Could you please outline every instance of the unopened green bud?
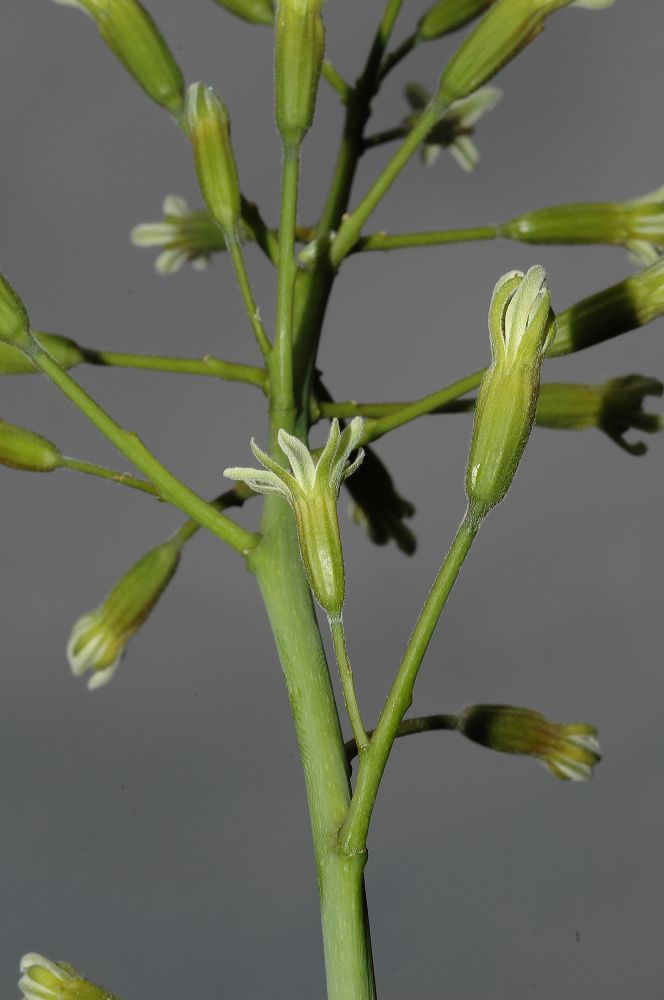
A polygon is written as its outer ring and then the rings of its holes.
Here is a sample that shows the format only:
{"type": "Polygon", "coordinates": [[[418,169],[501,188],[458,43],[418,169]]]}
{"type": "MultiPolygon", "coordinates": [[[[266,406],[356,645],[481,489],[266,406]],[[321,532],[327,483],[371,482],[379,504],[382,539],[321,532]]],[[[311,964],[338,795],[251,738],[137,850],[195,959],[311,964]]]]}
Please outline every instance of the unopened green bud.
{"type": "Polygon", "coordinates": [[[664,314],[664,260],[610,287],[582,300],[557,316],[557,330],[554,341],[548,350],[548,357],[557,357],[588,348],[645,325],[664,314]]]}
{"type": "Polygon", "coordinates": [[[87,980],[67,962],[53,962],[37,953],[30,953],[23,956],[20,963],[21,978],[18,985],[24,1000],[117,1000],[111,993],[87,980]]]}
{"type": "Polygon", "coordinates": [[[630,375],[610,380],[600,385],[590,385],[563,383],[545,383],[541,385],[536,415],[538,425],[555,429],[575,430],[596,427],[604,432],[617,444],[632,455],[642,455],[648,450],[644,442],[628,443],[623,436],[631,427],[649,433],[657,432],[664,427],[663,415],[643,412],[644,399],[649,396],[661,397],[664,391],[664,385],[658,380],[638,375],[630,375]]]}
{"type": "Polygon", "coordinates": [[[602,759],[596,728],[588,724],[560,724],[549,721],[540,713],[527,709],[502,705],[475,705],[464,709],[458,716],[458,730],[466,737],[487,748],[504,753],[532,756],[540,760],[555,777],[564,780],[582,781],[592,778],[592,768],[602,759]]]}
{"type": "Polygon", "coordinates": [[[271,25],[274,21],[274,5],[272,0],[215,0],[218,4],[237,16],[248,22],[259,24],[271,25]]]}
{"type": "Polygon", "coordinates": [[[648,265],[656,262],[664,244],[664,187],[647,196],[622,203],[589,203],[554,206],[526,213],[500,227],[501,236],[525,242],[539,244],[609,244],[625,246],[640,263],[648,265]]]}
{"type": "Polygon", "coordinates": [[[489,329],[492,352],[492,362],[483,379],[478,393],[474,426],[466,477],[466,490],[471,511],[479,520],[504,497],[513,479],[534,422],[542,360],[555,331],[555,326],[544,268],[535,265],[525,275],[517,271],[509,272],[498,281],[493,294],[489,314],[489,329]]]}
{"type": "Polygon", "coordinates": [[[59,3],[81,9],[95,21],[102,39],[150,98],[177,116],[182,110],[184,98],[184,81],[180,70],[169,48],[152,18],[138,0],[54,0],[59,3]]]}
{"type": "MultiPolygon", "coordinates": [[[[542,31],[546,18],[557,10],[571,4],[573,0],[496,0],[450,60],[441,78],[438,95],[444,104],[470,94],[491,78],[542,31]]],[[[574,5],[590,7],[608,6],[613,0],[580,0],[574,5]]]]}
{"type": "Polygon", "coordinates": [[[288,459],[293,473],[288,472],[261,450],[252,438],[251,449],[264,469],[228,468],[223,471],[225,476],[246,483],[256,492],[278,495],[288,502],[295,516],[302,561],[313,595],[331,619],[340,618],[345,596],[345,575],[337,512],[337,502],[341,483],[356,470],[365,456],[361,447],[353,462],[348,461],[350,454],[357,449],[363,430],[363,419],[357,416],[342,433],[337,419],[332,421],[328,440],[316,462],[303,442],[281,429],[278,433],[278,444],[288,459]]]}
{"type": "Polygon", "coordinates": [[[276,122],[284,147],[289,150],[298,148],[312,123],[325,46],[325,32],[322,16],[322,0],[278,0],[275,31],[276,122]]]}
{"type": "Polygon", "coordinates": [[[4,276],[0,273],[0,342],[10,346],[15,345],[19,347],[27,345],[31,342],[30,323],[26,308],[22,301],[4,276]]]}
{"type": "Polygon", "coordinates": [[[194,154],[196,170],[200,188],[211,215],[228,237],[234,235],[241,212],[241,199],[237,169],[230,139],[230,124],[225,105],[213,90],[201,83],[194,83],[188,88],[186,106],[186,123],[194,154]]]}
{"type": "MultiPolygon", "coordinates": [[[[34,338],[62,368],[68,369],[75,366],[85,360],[85,352],[72,340],[61,335],[32,331],[34,338]]],[[[0,342],[0,375],[33,374],[39,371],[25,354],[13,346],[0,342]]]]}
{"type": "Polygon", "coordinates": [[[25,471],[50,472],[61,466],[62,456],[58,448],[48,440],[33,432],[0,419],[0,464],[25,471]]]}
{"type": "Polygon", "coordinates": [[[176,538],[150,549],[120,580],[110,592],[101,606],[79,618],[73,627],[67,646],[67,655],[72,673],[76,676],[92,671],[87,687],[92,691],[110,681],[123,655],[128,642],[146,620],[177,569],[180,557],[182,542],[176,538]]]}
{"type": "Polygon", "coordinates": [[[438,0],[422,17],[418,23],[417,34],[419,40],[433,40],[457,30],[486,10],[495,0],[438,0]]]}

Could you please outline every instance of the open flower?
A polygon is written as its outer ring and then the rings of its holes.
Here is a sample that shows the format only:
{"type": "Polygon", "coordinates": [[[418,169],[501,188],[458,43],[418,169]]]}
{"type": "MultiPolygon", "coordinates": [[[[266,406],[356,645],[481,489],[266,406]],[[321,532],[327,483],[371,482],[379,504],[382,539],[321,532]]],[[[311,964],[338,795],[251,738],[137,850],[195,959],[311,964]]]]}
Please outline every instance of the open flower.
{"type": "Polygon", "coordinates": [[[290,505],[295,515],[300,550],[306,574],[314,597],[332,619],[340,616],[345,594],[345,577],[337,511],[337,500],[342,482],[356,470],[365,456],[361,447],[352,463],[348,458],[358,447],[363,431],[363,419],[356,416],[341,433],[337,419],[332,420],[328,439],[317,460],[300,440],[282,429],[277,433],[278,444],[289,460],[292,474],[260,449],[252,438],[251,449],[264,469],[242,468],[228,468],[223,471],[226,477],[247,483],[256,492],[280,496],[290,505]]]}
{"type": "Polygon", "coordinates": [[[539,713],[529,709],[503,705],[474,705],[466,708],[459,715],[457,728],[463,735],[477,743],[499,752],[531,756],[540,760],[555,777],[564,780],[583,781],[592,777],[592,768],[602,759],[596,728],[589,724],[562,724],[551,722],[539,713]]]}
{"type": "Polygon", "coordinates": [[[112,994],[87,980],[70,965],[64,962],[53,962],[36,953],[27,953],[21,960],[20,965],[21,977],[18,984],[24,1000],[115,1000],[112,994]]]}
{"type": "MultiPolygon", "coordinates": [[[[461,168],[468,173],[477,167],[479,160],[479,153],[471,138],[475,125],[484,114],[493,109],[502,97],[502,92],[496,87],[483,87],[466,97],[452,103],[438,123],[429,133],[421,148],[421,155],[423,163],[428,166],[433,165],[439,157],[442,149],[448,149],[461,168]]],[[[416,83],[409,83],[405,89],[405,96],[414,113],[404,121],[404,133],[410,130],[430,101],[431,96],[424,87],[416,83]]]]}
{"type": "Polygon", "coordinates": [[[90,691],[102,686],[110,681],[124,653],[128,641],[138,630],[149,615],[175,572],[179,563],[182,541],[176,537],[149,550],[115,585],[101,606],[79,618],[73,627],[67,646],[67,655],[73,676],[81,676],[87,671],[92,671],[88,684],[90,691]]]}
{"type": "Polygon", "coordinates": [[[169,193],[164,200],[162,209],[164,217],[160,222],[141,223],[131,230],[130,237],[133,244],[140,247],[164,247],[155,262],[155,268],[159,274],[176,273],[185,262],[190,262],[195,270],[204,270],[212,253],[226,250],[223,233],[206,210],[191,211],[183,197],[169,193]]]}

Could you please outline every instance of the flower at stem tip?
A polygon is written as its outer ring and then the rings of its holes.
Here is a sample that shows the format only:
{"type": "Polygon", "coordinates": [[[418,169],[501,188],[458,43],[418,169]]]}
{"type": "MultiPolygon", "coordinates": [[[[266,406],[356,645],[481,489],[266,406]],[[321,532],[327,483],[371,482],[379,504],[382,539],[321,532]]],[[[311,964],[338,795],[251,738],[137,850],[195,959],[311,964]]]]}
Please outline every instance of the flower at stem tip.
{"type": "Polygon", "coordinates": [[[163,201],[163,220],[138,224],[131,230],[130,237],[132,243],[139,247],[163,247],[162,251],[155,260],[155,270],[161,274],[171,274],[179,270],[185,262],[190,262],[195,270],[206,270],[211,253],[225,251],[226,245],[222,232],[206,210],[191,211],[184,197],[169,193],[163,201]]]}
{"type": "Polygon", "coordinates": [[[300,550],[304,567],[313,595],[330,618],[340,617],[345,595],[345,575],[337,511],[337,501],[342,482],[356,470],[364,458],[363,449],[358,447],[363,431],[363,419],[356,416],[342,432],[336,417],[331,423],[328,439],[317,460],[302,441],[282,429],[276,435],[279,446],[289,460],[292,472],[287,471],[251,440],[251,449],[264,469],[234,467],[223,470],[226,477],[247,483],[256,492],[280,496],[290,505],[295,516],[300,550]],[[357,454],[351,463],[349,455],[357,449],[357,454]]]}
{"type": "Polygon", "coordinates": [[[117,1000],[112,994],[86,979],[69,964],[65,962],[53,962],[37,953],[28,953],[21,958],[20,967],[21,977],[18,984],[24,1000],[117,1000]]]}
{"type": "MultiPolygon", "coordinates": [[[[502,92],[496,87],[484,87],[466,97],[452,103],[438,123],[429,133],[421,148],[422,162],[427,166],[432,166],[438,159],[442,149],[447,148],[460,167],[467,172],[473,171],[479,163],[479,153],[471,138],[476,124],[484,114],[493,109],[502,98],[502,92]]],[[[410,130],[431,100],[431,95],[424,87],[416,83],[409,83],[405,89],[405,96],[414,113],[404,121],[404,133],[410,130]]]]}
{"type": "Polygon", "coordinates": [[[55,0],[56,3],[77,8],[88,14],[96,24],[102,39],[150,98],[176,116],[182,111],[184,99],[184,81],[179,67],[153,19],[138,0],[55,0]]]}
{"type": "Polygon", "coordinates": [[[632,455],[642,455],[648,450],[645,442],[628,443],[623,436],[631,427],[651,434],[663,429],[664,419],[663,415],[644,412],[643,406],[646,396],[662,396],[664,389],[663,383],[655,379],[634,374],[609,380],[601,385],[592,385],[561,383],[546,383],[541,386],[537,407],[536,419],[538,425],[555,429],[577,430],[595,426],[603,431],[620,447],[632,455]]]}
{"type": "Polygon", "coordinates": [[[487,704],[470,706],[461,711],[457,717],[457,728],[464,736],[481,745],[498,752],[531,756],[541,761],[555,777],[564,780],[582,781],[592,778],[592,768],[602,759],[596,728],[588,723],[564,724],[552,722],[536,711],[512,706],[487,704]]]}
{"type": "Polygon", "coordinates": [[[492,353],[492,362],[482,381],[477,399],[475,419],[466,476],[466,489],[470,511],[474,519],[481,520],[507,493],[515,474],[534,422],[539,389],[541,365],[547,349],[555,334],[555,322],[550,305],[550,298],[544,268],[535,265],[525,275],[518,271],[509,272],[500,279],[494,289],[489,312],[489,330],[492,353]]]}
{"type": "Polygon", "coordinates": [[[151,549],[121,578],[98,608],[82,616],[73,626],[67,646],[67,655],[73,676],[82,676],[87,670],[92,672],[88,682],[88,689],[93,690],[109,682],[123,656],[128,642],[148,617],[177,569],[183,542],[176,537],[151,549]]]}

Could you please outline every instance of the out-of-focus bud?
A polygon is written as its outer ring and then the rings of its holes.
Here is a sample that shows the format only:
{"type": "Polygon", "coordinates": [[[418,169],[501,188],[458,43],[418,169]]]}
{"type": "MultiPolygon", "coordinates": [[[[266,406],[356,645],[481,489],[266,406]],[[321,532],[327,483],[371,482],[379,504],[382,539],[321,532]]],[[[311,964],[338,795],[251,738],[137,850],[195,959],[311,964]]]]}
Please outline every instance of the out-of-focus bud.
{"type": "Polygon", "coordinates": [[[553,342],[548,350],[547,357],[557,357],[588,348],[645,325],[664,314],[664,260],[581,301],[557,316],[557,331],[553,342]]]}
{"type": "Polygon", "coordinates": [[[234,238],[241,211],[241,199],[237,169],[231,143],[229,118],[224,104],[213,89],[201,83],[194,83],[188,88],[186,106],[186,123],[194,154],[196,170],[200,188],[213,219],[218,223],[227,239],[234,238]]]}
{"type": "Polygon", "coordinates": [[[216,3],[242,19],[251,23],[271,25],[274,21],[274,5],[272,0],[216,0],[216,3]]]}
{"type": "Polygon", "coordinates": [[[48,440],[33,432],[0,419],[0,464],[6,466],[24,471],[49,472],[59,468],[62,463],[62,456],[58,448],[48,440]]]}
{"type": "Polygon", "coordinates": [[[541,385],[536,414],[537,425],[551,428],[576,430],[591,427],[597,427],[608,435],[618,445],[632,455],[643,455],[648,449],[644,442],[628,443],[623,436],[631,427],[648,433],[657,432],[664,427],[663,415],[643,412],[644,399],[649,396],[661,397],[664,390],[664,385],[658,380],[638,375],[629,375],[607,381],[600,385],[591,385],[560,383],[545,383],[541,385]]]}
{"type": "Polygon", "coordinates": [[[433,40],[457,30],[482,13],[492,4],[495,0],[438,0],[422,17],[418,23],[417,34],[418,39],[423,41],[433,40]]]}
{"type": "MultiPolygon", "coordinates": [[[[454,55],[443,72],[439,85],[438,98],[445,104],[474,92],[484,83],[490,79],[540,33],[547,17],[559,9],[570,5],[571,0],[496,0],[454,55]]],[[[580,0],[574,5],[595,8],[609,5],[614,0],[580,0]]]]}
{"type": "Polygon", "coordinates": [[[27,953],[21,960],[20,965],[21,977],[18,984],[24,1000],[118,1000],[111,993],[87,980],[67,962],[53,962],[37,953],[27,953]]]}
{"type": "Polygon", "coordinates": [[[79,618],[73,627],[67,646],[67,655],[72,672],[76,677],[92,670],[87,686],[91,690],[103,686],[111,679],[125,651],[126,645],[147,618],[174,574],[179,563],[182,541],[174,538],[149,550],[115,585],[101,606],[79,618]]]}
{"type": "Polygon", "coordinates": [[[207,211],[190,211],[185,199],[176,195],[168,195],[163,202],[163,221],[137,224],[131,231],[130,236],[133,245],[140,247],[163,247],[162,252],[156,257],[155,268],[159,274],[171,274],[179,270],[185,262],[190,262],[195,270],[205,270],[211,254],[226,250],[226,244],[219,227],[207,211]]]}
{"type": "Polygon", "coordinates": [[[10,346],[15,345],[19,347],[27,345],[31,342],[30,323],[27,311],[22,301],[4,276],[0,273],[0,341],[10,346]]]}
{"type": "Polygon", "coordinates": [[[364,460],[353,476],[345,481],[345,486],[354,501],[352,515],[355,523],[364,525],[372,542],[381,546],[393,539],[401,551],[408,555],[412,555],[416,548],[415,535],[405,523],[405,519],[412,517],[415,512],[414,506],[397,492],[389,471],[373,449],[365,448],[364,460]]]}
{"type": "Polygon", "coordinates": [[[509,272],[498,281],[493,294],[489,314],[489,329],[492,351],[492,362],[482,381],[478,395],[473,433],[466,476],[466,488],[470,512],[479,520],[505,496],[512,481],[532,428],[539,389],[541,364],[548,345],[556,331],[544,269],[535,265],[525,275],[517,271],[509,272]]]}
{"type": "Polygon", "coordinates": [[[149,97],[176,116],[182,111],[184,99],[184,81],[180,70],[168,46],[150,15],[138,0],[54,0],[58,3],[79,8],[89,15],[95,22],[104,41],[149,97]]]}
{"type": "Polygon", "coordinates": [[[337,419],[332,420],[328,440],[316,462],[305,444],[282,429],[278,433],[278,443],[291,465],[292,473],[288,472],[261,450],[252,438],[251,444],[252,452],[265,469],[228,468],[223,471],[226,477],[247,483],[255,492],[278,495],[288,502],[294,512],[302,561],[313,595],[331,619],[340,618],[345,596],[344,566],[337,512],[337,502],[341,483],[356,470],[364,458],[364,451],[360,448],[354,460],[349,462],[349,455],[357,449],[363,430],[363,419],[357,416],[342,433],[337,419]]]}
{"type": "MultiPolygon", "coordinates": [[[[479,153],[471,138],[476,124],[484,114],[493,109],[502,97],[502,93],[498,88],[486,87],[467,97],[453,103],[447,110],[437,125],[430,131],[421,147],[421,156],[425,166],[431,166],[436,162],[443,148],[448,149],[461,168],[467,172],[474,170],[479,163],[479,153]]],[[[405,131],[410,130],[431,100],[431,96],[425,88],[418,84],[412,83],[406,86],[405,95],[414,113],[403,122],[405,131]]]]}
{"type": "Polygon", "coordinates": [[[528,709],[502,705],[474,705],[465,709],[458,715],[458,730],[466,737],[483,746],[499,752],[531,756],[539,759],[555,777],[564,780],[582,781],[592,778],[592,768],[602,759],[596,728],[588,724],[560,724],[551,722],[539,713],[528,709]]]}
{"type": "Polygon", "coordinates": [[[646,196],[622,203],[596,203],[561,205],[528,212],[500,227],[501,236],[525,242],[539,244],[610,244],[624,246],[638,263],[646,266],[655,263],[664,248],[664,187],[646,196]]]}
{"type": "Polygon", "coordinates": [[[292,151],[298,148],[312,123],[325,46],[325,32],[322,16],[322,0],[278,0],[275,27],[276,124],[285,150],[292,151]]]}
{"type": "MultiPolygon", "coordinates": [[[[32,331],[33,336],[37,341],[62,368],[69,369],[79,364],[85,360],[85,352],[71,339],[55,334],[32,331]]],[[[38,370],[24,353],[9,344],[0,343],[0,375],[35,374],[38,370]]]]}

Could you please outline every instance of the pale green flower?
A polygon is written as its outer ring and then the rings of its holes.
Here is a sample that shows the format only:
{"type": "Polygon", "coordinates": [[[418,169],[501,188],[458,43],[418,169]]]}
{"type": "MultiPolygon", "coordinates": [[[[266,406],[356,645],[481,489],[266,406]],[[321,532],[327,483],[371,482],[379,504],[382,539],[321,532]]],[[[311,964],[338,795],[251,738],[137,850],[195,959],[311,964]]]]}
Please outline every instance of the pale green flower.
{"type": "Polygon", "coordinates": [[[20,965],[21,977],[18,984],[24,1000],[117,1000],[110,993],[87,980],[69,964],[64,962],[53,962],[37,953],[27,953],[21,960],[20,965]]]}
{"type": "Polygon", "coordinates": [[[195,270],[206,270],[211,253],[226,250],[222,232],[206,210],[191,211],[185,199],[179,195],[169,194],[164,200],[162,208],[164,217],[162,221],[137,224],[131,231],[130,236],[133,245],[140,247],[164,247],[154,263],[157,272],[164,275],[174,273],[180,269],[185,262],[190,262],[195,270]]]}
{"type": "Polygon", "coordinates": [[[226,468],[223,474],[229,478],[247,483],[256,492],[281,496],[291,507],[295,516],[302,559],[312,592],[323,609],[333,618],[340,615],[345,593],[344,569],[337,513],[337,500],[342,482],[358,468],[365,454],[361,448],[353,461],[349,461],[350,454],[357,449],[363,433],[363,419],[356,416],[341,433],[337,418],[332,421],[327,442],[317,460],[300,440],[282,429],[277,433],[278,444],[289,460],[292,472],[286,470],[251,441],[251,450],[264,468],[226,468]]]}
{"type": "MultiPolygon", "coordinates": [[[[496,87],[484,87],[466,97],[452,103],[438,123],[428,134],[421,148],[421,157],[424,164],[429,167],[436,162],[442,150],[447,148],[462,170],[468,172],[473,171],[479,163],[479,154],[477,148],[471,138],[476,124],[484,114],[493,109],[502,98],[502,92],[496,87]]],[[[405,96],[414,113],[404,123],[404,130],[412,128],[419,116],[429,103],[431,95],[421,84],[411,83],[405,87],[405,96]]]]}

